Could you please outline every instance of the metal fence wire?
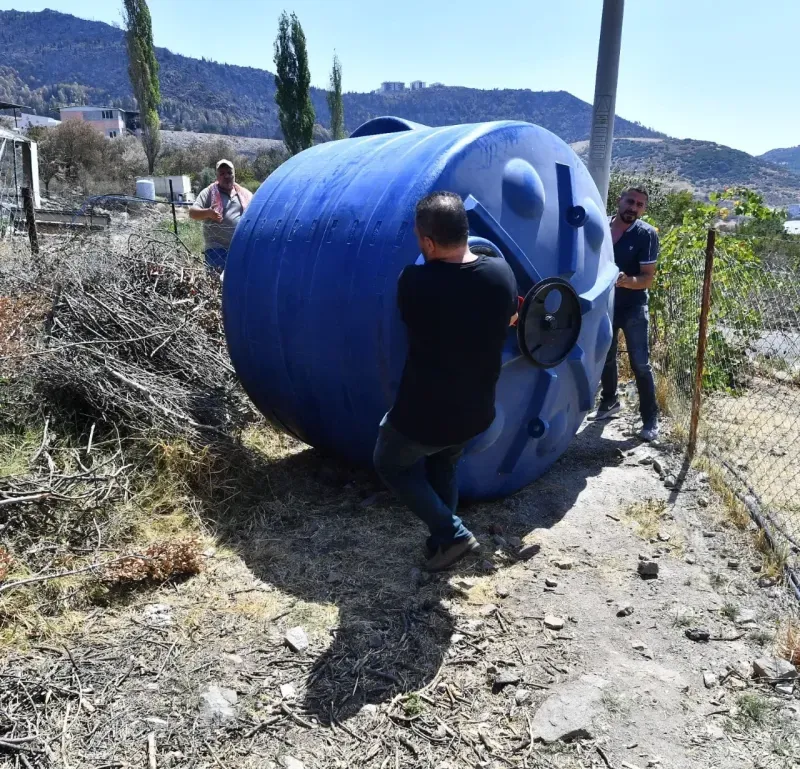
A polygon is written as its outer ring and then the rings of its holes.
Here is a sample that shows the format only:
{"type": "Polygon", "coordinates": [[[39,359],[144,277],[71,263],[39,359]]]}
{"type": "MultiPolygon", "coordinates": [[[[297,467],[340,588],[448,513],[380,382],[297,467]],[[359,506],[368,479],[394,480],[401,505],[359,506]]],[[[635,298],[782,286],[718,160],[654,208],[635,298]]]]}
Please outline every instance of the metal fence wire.
{"type": "MultiPolygon", "coordinates": [[[[727,482],[767,531],[774,546],[784,553],[796,585],[800,585],[800,372],[800,238],[743,238],[737,235],[716,233],[703,370],[701,407],[697,427],[697,451],[705,454],[723,471],[727,482]]],[[[678,439],[689,440],[695,382],[706,257],[702,250],[690,250],[680,255],[669,275],[658,276],[664,283],[651,302],[651,342],[660,407],[672,417],[678,439]]]]}

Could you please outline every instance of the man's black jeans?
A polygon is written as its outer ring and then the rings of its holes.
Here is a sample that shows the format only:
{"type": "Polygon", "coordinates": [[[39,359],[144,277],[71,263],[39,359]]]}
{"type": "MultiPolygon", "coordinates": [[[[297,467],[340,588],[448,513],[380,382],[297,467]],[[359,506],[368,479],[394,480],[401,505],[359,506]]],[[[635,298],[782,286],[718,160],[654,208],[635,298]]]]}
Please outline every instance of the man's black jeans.
{"type": "Polygon", "coordinates": [[[658,417],[654,379],[649,359],[649,313],[647,304],[631,307],[615,308],[613,328],[612,344],[606,360],[601,379],[602,386],[601,399],[603,404],[612,404],[617,400],[618,372],[617,364],[618,334],[620,328],[624,334],[631,366],[634,373],[640,400],[640,411],[644,429],[651,429],[656,426],[658,417]]]}

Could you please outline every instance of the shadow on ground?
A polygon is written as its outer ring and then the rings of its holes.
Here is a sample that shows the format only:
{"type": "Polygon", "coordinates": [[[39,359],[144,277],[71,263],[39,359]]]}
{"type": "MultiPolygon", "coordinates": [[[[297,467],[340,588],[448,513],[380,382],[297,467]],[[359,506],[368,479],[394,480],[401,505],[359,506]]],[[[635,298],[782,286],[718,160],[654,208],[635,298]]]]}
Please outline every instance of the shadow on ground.
{"type": "MultiPolygon", "coordinates": [[[[395,503],[373,474],[339,464],[310,448],[272,458],[259,451],[233,442],[213,448],[212,467],[221,468],[211,482],[202,485],[206,513],[220,538],[236,549],[254,576],[304,601],[337,606],[340,617],[329,648],[316,660],[306,681],[303,707],[324,722],[345,720],[359,712],[366,703],[380,703],[407,692],[418,691],[433,681],[448,650],[455,623],[447,603],[459,592],[458,580],[421,573],[425,530],[412,514],[395,503]]],[[[503,501],[467,504],[462,515],[483,545],[480,557],[459,565],[457,574],[481,574],[481,560],[489,558],[499,568],[517,561],[516,549],[496,542],[491,532],[502,531],[506,541],[555,524],[570,510],[590,477],[600,473],[604,466],[622,461],[620,449],[628,446],[603,438],[602,427],[591,426],[581,433],[552,470],[528,488],[503,501]]]]}

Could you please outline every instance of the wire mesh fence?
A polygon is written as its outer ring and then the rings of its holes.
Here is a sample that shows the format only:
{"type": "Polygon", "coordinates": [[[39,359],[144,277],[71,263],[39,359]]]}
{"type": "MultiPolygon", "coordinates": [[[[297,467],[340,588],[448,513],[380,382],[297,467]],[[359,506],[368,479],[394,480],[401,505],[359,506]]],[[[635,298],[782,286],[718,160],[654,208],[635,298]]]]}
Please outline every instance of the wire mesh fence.
{"type": "MultiPolygon", "coordinates": [[[[800,578],[800,360],[800,244],[796,238],[745,238],[735,235],[718,235],[714,251],[705,357],[702,374],[702,405],[697,426],[698,446],[724,473],[726,481],[762,524],[796,576],[800,578]]],[[[673,259],[669,274],[659,276],[660,284],[652,304],[651,342],[660,405],[673,419],[678,439],[689,440],[697,361],[705,261],[704,251],[693,247],[673,259]]]]}
{"type": "Polygon", "coordinates": [[[24,225],[24,217],[19,216],[22,210],[20,195],[22,165],[21,148],[13,139],[0,136],[0,242],[12,236],[18,226],[24,225]]]}

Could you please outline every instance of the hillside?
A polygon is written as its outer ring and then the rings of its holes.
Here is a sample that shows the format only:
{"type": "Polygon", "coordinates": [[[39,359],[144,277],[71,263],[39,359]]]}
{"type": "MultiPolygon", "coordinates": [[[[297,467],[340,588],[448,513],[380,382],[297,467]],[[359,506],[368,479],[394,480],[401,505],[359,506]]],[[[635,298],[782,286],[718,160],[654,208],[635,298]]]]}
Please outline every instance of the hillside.
{"type": "MultiPolygon", "coordinates": [[[[0,98],[21,103],[57,117],[57,106],[90,103],[132,108],[133,104],[127,73],[122,31],[109,25],[47,10],[36,13],[0,11],[0,98]]],[[[170,128],[268,138],[280,137],[273,75],[267,71],[189,58],[158,47],[163,102],[162,118],[170,128]]],[[[398,115],[414,121],[433,125],[513,118],[540,124],[570,142],[588,137],[592,106],[565,92],[536,92],[525,90],[482,90],[466,88],[444,88],[394,95],[348,93],[344,95],[347,129],[352,130],[369,118],[386,114],[398,115]]],[[[616,130],[620,136],[643,137],[660,135],[632,122],[617,117],[616,130]]],[[[312,96],[319,123],[330,124],[324,90],[313,89],[312,96]]]]}
{"type": "MultiPolygon", "coordinates": [[[[673,174],[684,179],[698,192],[703,193],[737,185],[749,186],[761,192],[769,204],[784,205],[800,202],[800,177],[783,168],[735,149],[707,141],[672,139],[631,139],[617,138],[614,143],[612,161],[616,167],[632,170],[643,170],[655,168],[662,172],[673,174]]],[[[580,156],[585,157],[588,147],[588,141],[572,144],[580,156]]]]}
{"type": "MultiPolygon", "coordinates": [[[[57,107],[72,104],[94,104],[133,108],[121,29],[47,10],[35,13],[0,10],[0,98],[26,105],[40,113],[58,116],[57,107]]],[[[163,103],[161,113],[165,128],[177,131],[169,145],[184,146],[199,133],[275,139],[281,136],[274,96],[274,76],[267,71],[181,56],[158,47],[163,103]],[[187,136],[179,140],[177,132],[187,132],[187,136]]],[[[586,152],[592,106],[566,92],[538,92],[508,89],[483,90],[459,87],[448,87],[396,94],[345,93],[346,128],[352,130],[371,117],[392,114],[431,126],[502,119],[517,119],[539,124],[586,152]]],[[[702,192],[732,184],[745,184],[761,191],[771,203],[784,204],[800,202],[800,177],[790,172],[800,170],[800,148],[774,150],[758,158],[711,142],[671,139],[642,125],[616,117],[615,163],[626,168],[652,167],[681,176],[695,189],[702,192]]],[[[330,120],[324,90],[311,89],[318,122],[327,125],[330,120]]]]}
{"type": "Polygon", "coordinates": [[[785,168],[793,173],[800,174],[800,145],[794,147],[773,149],[759,156],[762,159],[785,168]]]}

